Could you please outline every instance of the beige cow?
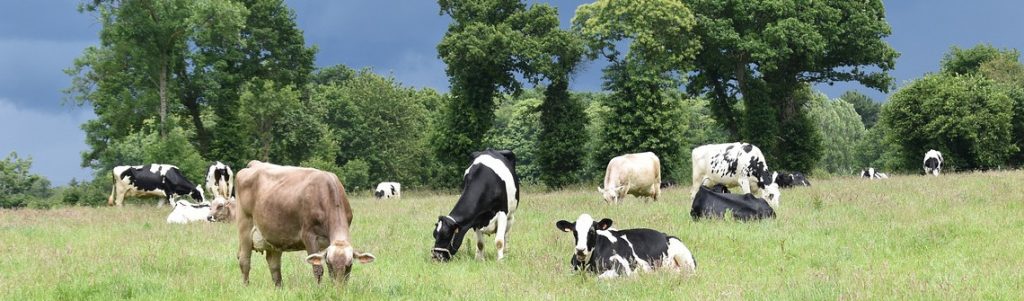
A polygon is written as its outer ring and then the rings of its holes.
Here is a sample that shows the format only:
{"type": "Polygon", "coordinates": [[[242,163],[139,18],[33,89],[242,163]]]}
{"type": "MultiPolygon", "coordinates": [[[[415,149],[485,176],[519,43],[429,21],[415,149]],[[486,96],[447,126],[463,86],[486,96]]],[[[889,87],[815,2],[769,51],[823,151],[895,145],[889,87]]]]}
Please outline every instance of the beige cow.
{"type": "Polygon", "coordinates": [[[657,201],[660,194],[661,174],[660,160],[657,155],[652,152],[637,153],[621,155],[611,159],[607,166],[603,187],[598,187],[598,191],[602,193],[604,200],[609,203],[617,203],[628,194],[640,197],[649,197],[657,201]]]}

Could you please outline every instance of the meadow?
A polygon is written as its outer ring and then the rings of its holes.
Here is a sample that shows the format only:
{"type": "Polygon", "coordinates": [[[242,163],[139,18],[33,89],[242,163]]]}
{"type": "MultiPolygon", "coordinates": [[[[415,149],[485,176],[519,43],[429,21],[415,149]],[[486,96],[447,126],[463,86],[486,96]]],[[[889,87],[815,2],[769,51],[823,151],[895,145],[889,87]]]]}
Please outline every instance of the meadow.
{"type": "Polygon", "coordinates": [[[0,210],[0,300],[246,300],[337,299],[410,300],[526,300],[771,299],[775,300],[868,299],[995,299],[1024,300],[1024,171],[951,174],[940,177],[896,176],[889,180],[873,181],[857,178],[811,179],[814,186],[784,190],[777,220],[743,223],[726,220],[693,221],[689,216],[689,186],[669,188],[658,203],[630,197],[620,205],[607,205],[592,186],[553,192],[526,187],[510,234],[508,255],[501,263],[494,260],[493,236],[487,239],[486,261],[475,261],[473,245],[467,241],[451,263],[430,261],[431,232],[438,215],[446,214],[457,198],[454,194],[407,191],[401,200],[375,200],[366,192],[350,197],[354,209],[353,242],[358,249],[376,254],[375,263],[355,266],[347,285],[316,284],[302,252],[286,253],[282,263],[284,288],[274,288],[263,255],[254,254],[250,286],[243,286],[235,257],[237,244],[235,224],[167,225],[164,221],[170,208],[155,208],[155,202],[136,203],[122,208],[73,207],[49,210],[0,210]],[[569,263],[573,235],[558,231],[553,224],[559,219],[574,220],[582,212],[613,219],[617,228],[648,227],[677,236],[694,252],[698,265],[697,276],[685,277],[665,272],[644,274],[607,281],[572,272],[569,263]]]}

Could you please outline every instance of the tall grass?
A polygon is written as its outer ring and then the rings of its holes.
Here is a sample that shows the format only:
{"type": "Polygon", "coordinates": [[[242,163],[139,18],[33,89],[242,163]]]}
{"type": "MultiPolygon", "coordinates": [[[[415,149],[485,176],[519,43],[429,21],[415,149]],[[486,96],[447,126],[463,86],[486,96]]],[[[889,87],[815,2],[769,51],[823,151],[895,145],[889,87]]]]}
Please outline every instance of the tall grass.
{"type": "Polygon", "coordinates": [[[235,224],[168,225],[163,222],[169,209],[140,204],[123,208],[77,208],[0,211],[0,300],[101,300],[124,299],[176,300],[379,299],[619,299],[784,299],[1024,299],[1024,180],[1024,171],[949,175],[940,177],[902,176],[881,182],[845,177],[814,181],[814,187],[785,190],[776,220],[760,222],[691,221],[687,186],[667,190],[659,203],[647,202],[631,197],[622,205],[608,206],[593,189],[524,193],[510,235],[507,259],[496,263],[492,236],[486,240],[487,261],[475,261],[472,243],[466,243],[452,262],[441,264],[429,260],[433,222],[451,208],[457,196],[427,192],[409,192],[400,200],[375,200],[367,196],[354,197],[353,242],[358,249],[376,254],[377,262],[356,266],[346,286],[316,285],[302,252],[286,253],[283,262],[284,289],[274,289],[263,256],[254,253],[251,285],[242,286],[236,260],[237,241],[235,224]],[[698,275],[687,278],[669,273],[653,273],[607,281],[571,272],[569,262],[573,236],[554,229],[555,220],[573,220],[582,212],[613,219],[617,228],[649,227],[680,237],[697,256],[698,275]]]}

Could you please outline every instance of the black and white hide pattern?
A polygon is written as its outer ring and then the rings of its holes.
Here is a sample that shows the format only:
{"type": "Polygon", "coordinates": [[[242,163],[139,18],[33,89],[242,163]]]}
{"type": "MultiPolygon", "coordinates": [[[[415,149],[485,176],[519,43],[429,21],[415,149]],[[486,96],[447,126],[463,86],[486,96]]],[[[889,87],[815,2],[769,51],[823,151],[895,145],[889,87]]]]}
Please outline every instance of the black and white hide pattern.
{"type": "Polygon", "coordinates": [[[942,168],[943,160],[942,153],[933,149],[928,151],[925,155],[923,163],[923,167],[925,174],[929,174],[935,176],[939,176],[942,168]]]}
{"type": "Polygon", "coordinates": [[[691,197],[696,195],[700,186],[712,186],[716,184],[723,184],[727,186],[739,186],[742,192],[759,194],[773,206],[778,206],[781,195],[778,184],[774,180],[773,174],[768,171],[768,166],[760,149],[750,143],[734,143],[703,145],[693,149],[691,154],[692,170],[692,180],[691,197]]]}
{"type": "Polygon", "coordinates": [[[691,212],[691,216],[694,220],[698,220],[702,218],[723,218],[728,210],[736,220],[747,221],[768,218],[774,218],[775,214],[773,208],[763,199],[755,197],[753,194],[730,194],[727,190],[723,192],[716,189],[709,189],[706,187],[700,187],[698,192],[693,201],[691,212]]]}
{"type": "Polygon", "coordinates": [[[589,214],[584,213],[579,216],[575,222],[571,222],[563,220],[556,222],[556,229],[573,234],[575,244],[570,262],[574,270],[582,270],[599,275],[601,279],[613,278],[623,275],[633,275],[639,271],[647,272],[656,269],[668,269],[686,275],[696,274],[696,261],[689,249],[677,238],[655,230],[642,228],[619,230],[611,228],[613,221],[606,218],[596,222],[589,214]]]}
{"type": "Polygon", "coordinates": [[[234,174],[232,170],[229,166],[217,161],[209,167],[205,185],[214,198],[222,198],[227,199],[235,196],[234,193],[234,174]]]}
{"type": "Polygon", "coordinates": [[[516,158],[513,152],[505,150],[489,150],[472,153],[473,161],[464,173],[463,190],[455,206],[448,215],[439,216],[433,232],[435,243],[431,252],[433,259],[444,262],[451,259],[458,251],[468,231],[475,231],[477,240],[476,257],[479,261],[484,259],[483,234],[494,234],[497,252],[496,259],[501,260],[505,255],[507,234],[514,221],[514,213],[518,206],[520,181],[515,169],[516,165],[516,158]]]}
{"type": "Polygon", "coordinates": [[[811,186],[811,183],[809,182],[804,174],[797,172],[790,173],[786,172],[773,172],[773,176],[774,180],[780,188],[789,188],[795,186],[811,186]]]}
{"type": "Polygon", "coordinates": [[[380,182],[376,187],[374,194],[375,198],[380,199],[401,198],[401,187],[400,183],[394,182],[380,182]]]}
{"type": "Polygon", "coordinates": [[[112,173],[113,184],[111,194],[108,198],[108,205],[123,206],[123,200],[125,196],[144,197],[161,197],[158,206],[162,206],[166,202],[170,203],[171,199],[176,196],[183,196],[187,195],[197,202],[204,202],[205,198],[202,189],[185,178],[176,166],[163,164],[150,164],[138,166],[118,166],[113,168],[112,173]]]}
{"type": "Polygon", "coordinates": [[[862,177],[874,180],[875,179],[887,179],[889,178],[887,174],[879,172],[876,172],[874,168],[869,168],[861,171],[861,177],[862,177]]]}

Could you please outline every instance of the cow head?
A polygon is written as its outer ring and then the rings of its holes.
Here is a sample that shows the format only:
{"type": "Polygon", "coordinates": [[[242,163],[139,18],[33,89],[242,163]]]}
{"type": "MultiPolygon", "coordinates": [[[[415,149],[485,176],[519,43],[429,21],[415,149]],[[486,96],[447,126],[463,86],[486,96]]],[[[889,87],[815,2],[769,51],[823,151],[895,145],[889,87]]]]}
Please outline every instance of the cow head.
{"type": "Polygon", "coordinates": [[[433,235],[435,239],[435,244],[432,250],[432,258],[443,262],[451,259],[458,251],[463,241],[467,229],[463,229],[451,216],[439,216],[438,221],[434,230],[433,235]]]}
{"type": "Polygon", "coordinates": [[[213,222],[229,222],[234,220],[234,217],[237,212],[237,200],[233,197],[226,201],[222,196],[217,196],[211,204],[210,207],[210,213],[207,218],[208,221],[213,222]]]}
{"type": "Polygon", "coordinates": [[[598,230],[608,230],[614,221],[606,218],[596,223],[593,218],[588,214],[584,213],[579,216],[576,222],[570,222],[563,220],[556,222],[556,228],[564,232],[572,232],[575,241],[574,254],[577,261],[583,263],[588,262],[596,245],[598,230]]]}
{"type": "Polygon", "coordinates": [[[198,202],[204,202],[206,201],[205,197],[203,193],[203,190],[201,186],[196,186],[190,193],[190,197],[198,202]]]}
{"type": "Polygon", "coordinates": [[[605,188],[597,187],[598,191],[602,194],[603,199],[607,202],[612,203],[618,203],[620,196],[624,195],[625,193],[626,186],[617,186],[619,187],[612,186],[610,187],[606,186],[605,188]]]}
{"type": "Polygon", "coordinates": [[[382,190],[376,190],[374,193],[375,198],[379,199],[383,197],[384,195],[384,191],[382,190]]]}
{"type": "Polygon", "coordinates": [[[770,204],[775,207],[779,204],[779,200],[781,195],[781,191],[777,180],[778,174],[777,172],[768,173],[763,171],[757,185],[761,189],[762,197],[770,204]]]}
{"type": "Polygon", "coordinates": [[[320,253],[311,254],[306,257],[306,261],[314,267],[314,271],[318,270],[322,272],[322,265],[326,262],[330,277],[336,281],[346,281],[350,273],[353,263],[363,263],[361,264],[371,263],[375,260],[375,256],[369,253],[357,252],[346,240],[336,240],[330,246],[320,253]]]}

